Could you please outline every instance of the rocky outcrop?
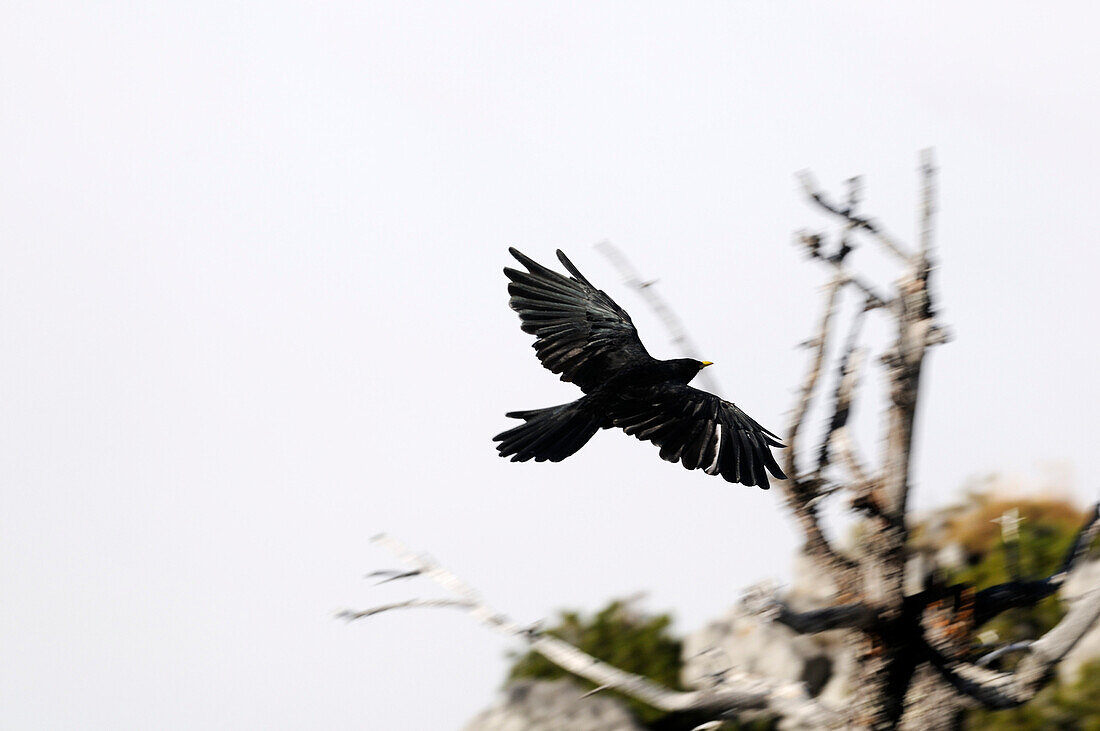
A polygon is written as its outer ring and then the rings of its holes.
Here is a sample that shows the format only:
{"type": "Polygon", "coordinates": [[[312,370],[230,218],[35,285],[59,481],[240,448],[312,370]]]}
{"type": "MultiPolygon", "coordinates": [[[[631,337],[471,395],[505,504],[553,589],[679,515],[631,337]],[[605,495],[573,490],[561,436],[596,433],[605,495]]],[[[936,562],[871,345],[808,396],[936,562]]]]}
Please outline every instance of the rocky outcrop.
{"type": "MultiPolygon", "coordinates": [[[[845,649],[841,632],[825,632],[812,635],[799,635],[783,625],[746,613],[742,607],[734,606],[720,619],[687,636],[684,641],[682,680],[689,687],[704,688],[723,673],[735,670],[783,680],[804,682],[809,693],[831,704],[841,704],[850,692],[850,680],[854,669],[851,653],[845,649]]],[[[796,612],[829,605],[836,589],[821,572],[815,570],[810,560],[799,554],[794,564],[794,582],[783,598],[796,612]]]]}

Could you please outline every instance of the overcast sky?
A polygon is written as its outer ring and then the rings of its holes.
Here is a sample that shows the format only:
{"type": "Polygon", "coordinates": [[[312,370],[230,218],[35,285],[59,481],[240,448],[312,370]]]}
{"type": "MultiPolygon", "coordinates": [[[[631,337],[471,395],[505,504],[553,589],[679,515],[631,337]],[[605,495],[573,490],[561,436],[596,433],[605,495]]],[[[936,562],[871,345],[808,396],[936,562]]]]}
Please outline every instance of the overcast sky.
{"type": "MultiPolygon", "coordinates": [[[[446,609],[384,615],[349,627],[332,613],[434,591],[414,583],[373,588],[362,574],[394,564],[368,540],[383,529],[440,558],[521,622],[550,617],[560,606],[591,608],[640,589],[685,632],[720,614],[750,580],[788,577],[796,534],[776,497],[661,462],[652,446],[607,431],[563,464],[512,464],[497,458],[489,437],[508,425],[503,412],[570,401],[578,392],[541,368],[506,301],[507,245],[549,262],[558,246],[632,314],[654,355],[676,356],[659,324],[591,245],[606,238],[626,252],[685,320],[727,395],[772,430],[784,430],[825,274],[790,245],[793,230],[829,226],[799,198],[793,173],[808,167],[829,187],[863,173],[869,211],[904,241],[914,237],[918,150],[933,146],[942,169],[938,239],[941,316],[957,338],[931,355],[920,417],[914,503],[924,509],[949,502],[968,479],[993,471],[1067,475],[1065,487],[1083,501],[1100,493],[1096,311],[1099,52],[1092,4],[708,3],[6,3],[0,31],[0,338],[0,459],[4,505],[0,515],[0,727],[16,729],[454,729],[492,700],[512,645],[446,609]]],[[[874,454],[880,404],[868,395],[858,412],[864,451],[874,454]]],[[[892,268],[866,245],[854,260],[887,287],[892,268]]]]}

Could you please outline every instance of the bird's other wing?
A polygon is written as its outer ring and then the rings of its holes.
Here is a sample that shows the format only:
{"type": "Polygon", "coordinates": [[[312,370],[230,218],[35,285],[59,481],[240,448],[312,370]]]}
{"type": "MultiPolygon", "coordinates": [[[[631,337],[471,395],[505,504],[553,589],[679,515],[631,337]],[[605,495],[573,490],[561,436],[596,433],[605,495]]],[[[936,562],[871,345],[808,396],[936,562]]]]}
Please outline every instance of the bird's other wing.
{"type": "Polygon", "coordinates": [[[771,447],[784,447],[777,436],[760,425],[735,405],[713,394],[680,384],[664,384],[642,392],[614,407],[611,414],[614,425],[639,439],[650,441],[660,447],[660,456],[667,461],[679,462],[688,470],[701,469],[712,475],[719,474],[727,481],[766,489],[770,487],[767,472],[779,480],[787,478],[770,452],[771,447]]]}
{"type": "Polygon", "coordinates": [[[574,383],[587,393],[593,390],[624,366],[651,358],[641,342],[629,315],[604,292],[595,288],[559,249],[558,258],[572,276],[567,277],[536,262],[513,248],[508,251],[529,271],[504,268],[509,280],[510,305],[520,316],[523,330],[536,336],[535,348],[538,357],[545,367],[561,376],[561,380],[574,383]]]}

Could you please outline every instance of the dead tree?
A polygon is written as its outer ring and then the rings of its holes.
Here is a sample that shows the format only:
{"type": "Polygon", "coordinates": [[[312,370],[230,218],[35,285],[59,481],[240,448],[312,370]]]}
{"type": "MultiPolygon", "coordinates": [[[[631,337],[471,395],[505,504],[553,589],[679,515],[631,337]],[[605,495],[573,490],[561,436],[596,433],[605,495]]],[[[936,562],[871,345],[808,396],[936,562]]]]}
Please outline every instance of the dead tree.
{"type": "Polygon", "coordinates": [[[859,213],[860,181],[853,179],[842,203],[829,198],[806,172],[800,179],[810,202],[840,221],[842,233],[833,247],[822,234],[799,233],[797,243],[829,272],[821,316],[809,345],[811,359],[788,427],[785,471],[791,478],[780,484],[783,499],[804,537],[803,551],[837,588],[836,604],[812,611],[794,612],[775,592],[749,594],[744,603],[752,612],[805,634],[843,629],[857,661],[856,692],[843,708],[831,708],[809,694],[803,684],[732,672],[719,674],[710,687],[678,692],[609,665],[534,627],[519,625],[487,605],[477,592],[432,559],[412,553],[389,536],[376,539],[407,565],[407,570],[382,573],[386,579],[427,576],[454,594],[454,599],[413,600],[341,615],[352,620],[397,608],[448,606],[463,609],[488,627],[517,638],[565,670],[669,712],[708,713],[718,720],[757,710],[781,717],[790,728],[932,729],[957,727],[966,707],[1008,708],[1029,701],[1050,679],[1056,666],[1100,617],[1100,590],[1073,599],[1066,617],[1038,640],[978,651],[977,628],[1010,608],[1031,606],[1058,591],[1100,530],[1100,506],[1095,507],[1057,572],[1039,581],[1018,579],[979,591],[967,585],[945,585],[938,572],[928,572],[921,590],[905,592],[909,553],[907,514],[915,420],[927,350],[947,341],[947,329],[937,321],[932,288],[935,172],[929,152],[921,160],[922,193],[918,242],[908,247],[887,234],[876,221],[859,213]],[[876,465],[865,462],[849,428],[849,415],[868,351],[859,345],[862,321],[869,312],[886,317],[893,327],[893,341],[881,356],[889,388],[881,451],[876,465]],[[836,330],[839,299],[849,290],[863,303],[854,315],[836,365],[836,385],[828,399],[830,418],[821,440],[812,445],[804,434],[811,403],[823,389],[827,350],[836,330]],[[851,269],[847,257],[860,239],[871,239],[901,266],[899,276],[889,289],[881,289],[851,269]],[[819,515],[823,499],[843,494],[862,522],[859,542],[849,551],[841,551],[826,534],[819,515]],[[988,666],[1008,653],[1023,653],[1013,672],[996,671],[988,666]]]}

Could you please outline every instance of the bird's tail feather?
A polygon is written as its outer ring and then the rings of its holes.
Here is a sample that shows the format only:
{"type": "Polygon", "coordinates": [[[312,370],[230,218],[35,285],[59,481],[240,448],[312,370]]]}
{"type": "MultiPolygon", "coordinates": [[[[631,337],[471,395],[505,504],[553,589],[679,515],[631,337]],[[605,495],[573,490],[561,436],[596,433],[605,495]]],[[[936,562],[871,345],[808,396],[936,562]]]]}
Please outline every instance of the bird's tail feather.
{"type": "Polygon", "coordinates": [[[572,403],[541,409],[511,412],[505,415],[510,418],[524,419],[523,424],[501,433],[493,438],[502,457],[511,457],[511,461],[560,461],[572,455],[585,445],[600,428],[603,416],[582,398],[572,403]]]}

